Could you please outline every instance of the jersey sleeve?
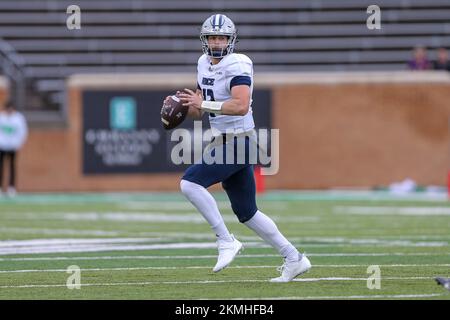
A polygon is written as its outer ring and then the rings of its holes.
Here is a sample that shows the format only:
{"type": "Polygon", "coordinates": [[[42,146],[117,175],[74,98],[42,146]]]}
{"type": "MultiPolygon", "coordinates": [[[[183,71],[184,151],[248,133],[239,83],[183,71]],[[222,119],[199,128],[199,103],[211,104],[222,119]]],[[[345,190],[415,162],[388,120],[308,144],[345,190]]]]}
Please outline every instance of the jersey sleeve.
{"type": "Polygon", "coordinates": [[[238,55],[240,56],[235,56],[227,67],[226,79],[226,83],[227,87],[231,91],[232,87],[238,85],[245,85],[252,86],[253,70],[253,66],[252,62],[248,57],[243,55],[238,55]]]}
{"type": "Polygon", "coordinates": [[[22,147],[26,139],[28,134],[28,130],[27,123],[24,116],[20,113],[18,115],[19,120],[18,137],[18,148],[22,147]]]}
{"type": "Polygon", "coordinates": [[[197,90],[201,90],[200,81],[201,70],[203,66],[205,63],[206,58],[205,55],[203,55],[199,57],[197,64],[197,86],[196,88],[197,90]]]}

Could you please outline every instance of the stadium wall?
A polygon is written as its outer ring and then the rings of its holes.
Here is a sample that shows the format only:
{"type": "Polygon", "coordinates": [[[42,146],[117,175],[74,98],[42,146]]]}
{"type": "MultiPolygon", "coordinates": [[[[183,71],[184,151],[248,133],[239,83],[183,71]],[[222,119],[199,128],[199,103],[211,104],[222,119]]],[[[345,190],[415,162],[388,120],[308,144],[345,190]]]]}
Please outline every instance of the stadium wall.
{"type": "MultiPolygon", "coordinates": [[[[431,72],[371,72],[367,73],[320,73],[258,74],[255,79],[255,87],[271,89],[272,95],[272,127],[280,129],[280,168],[277,175],[265,177],[267,189],[319,189],[337,187],[364,187],[388,184],[408,177],[423,185],[445,185],[449,162],[450,77],[447,73],[431,72]]],[[[87,176],[82,173],[82,150],[81,129],[82,94],[84,90],[142,90],[159,88],[171,92],[184,87],[195,88],[195,76],[188,74],[124,74],[120,75],[76,75],[68,79],[67,124],[65,128],[31,128],[28,141],[19,156],[18,191],[116,191],[177,190],[181,173],[91,175],[87,176]]],[[[160,111],[160,105],[150,106],[160,111]]],[[[258,112],[258,106],[254,105],[254,112],[258,112]]]]}

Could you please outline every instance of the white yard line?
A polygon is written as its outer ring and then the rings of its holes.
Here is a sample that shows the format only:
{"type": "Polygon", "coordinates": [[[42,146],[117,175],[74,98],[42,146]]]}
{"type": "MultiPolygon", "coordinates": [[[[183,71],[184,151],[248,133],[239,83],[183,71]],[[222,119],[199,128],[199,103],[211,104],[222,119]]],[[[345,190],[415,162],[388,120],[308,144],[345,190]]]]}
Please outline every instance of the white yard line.
{"type": "MultiPolygon", "coordinates": [[[[213,242],[202,243],[196,242],[167,243],[145,244],[148,242],[164,241],[166,239],[144,238],[104,238],[100,239],[41,239],[13,241],[0,241],[0,255],[25,254],[51,253],[86,252],[115,251],[150,250],[173,249],[216,249],[217,245],[213,242]]],[[[265,248],[270,247],[262,242],[246,242],[246,247],[261,248],[265,248]]]]}
{"type": "Polygon", "coordinates": [[[155,222],[162,223],[185,222],[198,224],[205,223],[205,219],[199,214],[195,212],[189,212],[182,214],[172,214],[165,212],[144,212],[140,213],[132,212],[108,212],[104,213],[94,212],[85,212],[81,213],[77,212],[78,213],[63,213],[53,218],[71,221],[97,221],[142,222],[155,222]]]}
{"type": "Polygon", "coordinates": [[[122,231],[116,231],[94,230],[67,229],[55,229],[33,228],[9,227],[0,227],[0,233],[9,233],[32,234],[57,235],[70,235],[75,236],[73,235],[94,236],[118,236],[121,234],[127,233],[122,231]]]}
{"type": "MultiPolygon", "coordinates": [[[[176,266],[172,267],[126,267],[104,268],[80,268],[81,272],[111,271],[127,271],[150,270],[174,270],[197,269],[211,269],[211,266],[176,266]]],[[[19,273],[32,273],[55,272],[66,272],[68,269],[22,269],[18,270],[0,270],[0,274],[19,273]]],[[[378,266],[383,268],[388,267],[450,267],[450,264],[379,264],[378,266]]],[[[366,269],[367,265],[359,264],[327,265],[317,265],[313,264],[313,268],[343,268],[356,267],[366,269]]],[[[229,269],[254,269],[277,268],[279,265],[258,265],[254,266],[230,266],[229,269]]],[[[383,277],[383,279],[389,279],[389,277],[383,277]]]]}
{"type": "MultiPolygon", "coordinates": [[[[159,210],[182,211],[192,211],[196,209],[191,203],[187,201],[181,202],[159,201],[128,201],[123,203],[119,203],[118,206],[121,208],[131,210],[159,210]]],[[[263,204],[263,208],[273,210],[285,210],[288,206],[286,202],[282,201],[272,201],[270,202],[266,202],[263,204]]],[[[229,201],[216,201],[219,209],[226,209],[231,210],[231,205],[229,201]]]]}
{"type": "MultiPolygon", "coordinates": [[[[142,251],[161,250],[184,249],[217,249],[216,244],[214,243],[185,243],[135,244],[117,245],[116,244],[105,244],[83,244],[68,246],[64,245],[60,245],[40,247],[18,247],[0,248],[0,255],[34,254],[68,253],[78,253],[120,251],[142,251]]],[[[311,248],[347,247],[349,244],[338,244],[334,245],[326,244],[309,244],[300,246],[305,249],[311,248]]],[[[403,245],[389,245],[392,247],[447,247],[447,244],[436,244],[403,245]]],[[[271,248],[269,245],[262,242],[245,242],[243,247],[250,248],[271,248]]],[[[389,246],[377,244],[379,245],[372,245],[373,247],[382,248],[389,247],[389,246]]],[[[351,254],[347,256],[361,256],[361,254],[351,254]]],[[[345,254],[337,254],[334,256],[345,256],[345,254]]],[[[445,255],[448,253],[440,253],[440,255],[445,255]]],[[[381,254],[373,254],[374,257],[381,254]]]]}
{"type": "MultiPolygon", "coordinates": [[[[16,240],[10,240],[0,241],[0,255],[25,254],[76,252],[124,251],[129,250],[150,250],[173,249],[209,249],[216,248],[216,244],[212,241],[202,242],[181,242],[162,236],[158,238],[75,238],[16,240]]],[[[303,244],[303,248],[314,247],[321,247],[353,245],[390,246],[415,247],[445,247],[450,244],[446,241],[420,241],[416,242],[407,240],[354,239],[339,238],[325,238],[321,240],[330,244],[323,243],[303,244]]],[[[251,248],[268,248],[269,245],[260,240],[258,241],[245,241],[244,246],[251,248]]],[[[318,242],[319,238],[303,238],[310,241],[314,239],[318,242]]]]}
{"type": "Polygon", "coordinates": [[[417,207],[376,206],[337,206],[333,208],[333,213],[340,214],[363,215],[392,215],[415,216],[450,216],[450,207],[423,206],[417,207]]]}
{"type": "MultiPolygon", "coordinates": [[[[208,284],[231,283],[260,283],[269,282],[269,280],[249,279],[238,279],[234,280],[203,280],[181,281],[157,281],[135,282],[99,283],[80,283],[80,287],[105,286],[131,286],[154,285],[172,285],[195,284],[208,284]]],[[[367,278],[336,277],[327,277],[325,278],[306,278],[294,279],[293,282],[307,282],[330,281],[367,281],[367,278]]],[[[17,288],[41,288],[62,287],[66,287],[66,284],[30,284],[28,285],[4,285],[0,286],[0,289],[17,288]]],[[[383,277],[384,280],[429,280],[434,279],[431,277],[383,277]]]]}
{"type": "Polygon", "coordinates": [[[66,245],[68,246],[82,244],[90,244],[131,243],[159,241],[161,240],[161,238],[157,239],[153,238],[54,238],[52,239],[41,239],[19,240],[8,240],[0,241],[0,248],[11,247],[41,247],[45,246],[66,245]]]}
{"type": "Polygon", "coordinates": [[[122,203],[117,204],[118,207],[130,210],[161,210],[182,211],[194,211],[195,207],[188,201],[182,202],[157,201],[127,201],[122,203]]]}
{"type": "MultiPolygon", "coordinates": [[[[121,235],[131,237],[162,238],[167,241],[181,239],[196,239],[214,241],[215,239],[214,235],[211,233],[167,232],[136,231],[120,230],[91,230],[69,229],[62,229],[54,228],[50,229],[40,228],[8,227],[0,227],[0,232],[27,234],[63,235],[81,235],[104,236],[113,236],[117,237],[121,235]]],[[[318,242],[316,243],[326,242],[334,245],[344,243],[359,244],[364,243],[373,244],[381,241],[426,240],[450,240],[450,236],[446,235],[415,235],[393,236],[376,236],[376,239],[360,239],[340,237],[289,237],[290,241],[301,243],[308,242],[307,246],[314,245],[310,242],[318,242]]],[[[240,235],[238,239],[249,241],[263,241],[257,236],[246,236],[240,235]]]]}
{"type": "MultiPolygon", "coordinates": [[[[22,220],[43,220],[41,219],[52,220],[79,221],[93,221],[134,222],[146,222],[169,223],[177,222],[184,223],[189,223],[202,224],[206,223],[205,219],[197,212],[191,210],[184,213],[172,213],[160,211],[147,211],[143,212],[129,211],[124,211],[98,212],[94,211],[88,212],[65,212],[43,213],[26,212],[26,213],[11,214],[2,216],[4,220],[12,219],[16,220],[19,218],[22,220]]],[[[303,223],[306,222],[319,222],[321,217],[313,216],[284,216],[270,215],[274,221],[303,223]]],[[[237,217],[232,214],[223,214],[224,221],[230,223],[239,223],[237,217]]]]}
{"type": "MultiPolygon", "coordinates": [[[[0,261],[49,261],[72,260],[142,260],[165,259],[204,259],[217,258],[217,255],[138,255],[132,255],[130,256],[77,256],[73,257],[69,256],[45,257],[34,257],[12,258],[0,258],[0,261]]],[[[410,253],[395,252],[391,253],[307,253],[307,257],[352,257],[356,256],[363,257],[400,256],[448,256],[450,253],[432,253],[424,252],[410,253]]],[[[240,258],[272,258],[277,257],[281,259],[281,256],[277,254],[248,254],[244,253],[237,257],[240,258]]]]}

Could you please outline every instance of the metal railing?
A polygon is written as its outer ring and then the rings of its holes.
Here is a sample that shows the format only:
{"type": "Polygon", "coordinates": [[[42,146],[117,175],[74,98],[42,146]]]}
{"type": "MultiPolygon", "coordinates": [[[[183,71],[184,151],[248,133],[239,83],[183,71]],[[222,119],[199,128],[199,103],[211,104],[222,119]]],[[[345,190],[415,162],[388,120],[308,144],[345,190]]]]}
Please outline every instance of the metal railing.
{"type": "Polygon", "coordinates": [[[14,102],[17,109],[22,111],[25,109],[26,91],[26,82],[24,73],[23,69],[24,63],[17,54],[14,48],[5,41],[0,38],[0,66],[5,76],[9,78],[11,86],[10,87],[10,97],[14,102]]]}

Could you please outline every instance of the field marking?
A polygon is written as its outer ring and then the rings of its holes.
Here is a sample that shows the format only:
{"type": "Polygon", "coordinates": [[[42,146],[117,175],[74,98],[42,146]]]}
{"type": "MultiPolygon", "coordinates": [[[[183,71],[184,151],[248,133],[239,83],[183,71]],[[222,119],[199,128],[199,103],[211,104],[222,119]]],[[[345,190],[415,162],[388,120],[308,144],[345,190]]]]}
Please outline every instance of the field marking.
{"type": "MultiPolygon", "coordinates": [[[[93,238],[89,239],[43,239],[21,240],[14,240],[0,241],[0,255],[22,254],[45,253],[90,252],[106,251],[149,250],[172,249],[206,249],[217,248],[216,243],[212,242],[207,243],[189,242],[145,244],[147,242],[164,241],[164,238],[154,239],[156,238],[102,238],[98,239],[93,238]]],[[[262,242],[246,242],[247,247],[265,248],[270,247],[262,242]]]]}
{"type": "MultiPolygon", "coordinates": [[[[103,268],[80,268],[80,270],[84,272],[101,271],[127,271],[150,270],[174,270],[197,269],[211,269],[211,266],[175,266],[171,267],[163,266],[156,267],[155,265],[151,267],[125,267],[103,268]]],[[[0,274],[19,273],[23,273],[66,272],[68,269],[19,269],[17,270],[0,270],[0,274]]],[[[450,267],[450,264],[377,264],[377,266],[386,268],[387,267],[450,267]]],[[[360,267],[365,269],[370,264],[360,264],[326,265],[317,265],[313,264],[313,268],[339,268],[360,267]]],[[[230,266],[229,269],[266,269],[271,268],[276,269],[279,265],[252,265],[250,266],[230,266]]]]}
{"type": "MultiPolygon", "coordinates": [[[[27,212],[2,216],[2,219],[12,219],[17,220],[20,214],[19,218],[23,220],[40,220],[44,219],[51,220],[80,221],[103,221],[126,222],[146,222],[169,223],[177,222],[184,223],[204,224],[206,221],[201,214],[195,211],[187,212],[180,214],[158,211],[148,211],[144,212],[128,211],[115,211],[103,212],[89,211],[87,212],[64,212],[42,213],[27,212]]],[[[321,217],[315,216],[284,216],[270,215],[275,222],[296,222],[300,223],[309,222],[319,222],[321,217]]],[[[225,222],[232,223],[240,223],[234,214],[223,214],[222,216],[225,222]]]]}
{"type": "Polygon", "coordinates": [[[337,206],[333,208],[333,213],[340,214],[363,215],[392,215],[415,216],[450,216],[450,207],[438,207],[432,206],[422,207],[406,207],[384,206],[337,206]]]}
{"type": "Polygon", "coordinates": [[[52,229],[34,228],[4,227],[0,227],[0,232],[18,233],[33,234],[56,235],[82,235],[89,236],[87,235],[96,236],[117,236],[125,232],[116,231],[94,230],[65,229],[52,229]]]}
{"type": "MultiPolygon", "coordinates": [[[[216,248],[216,243],[212,242],[166,242],[170,239],[164,237],[158,238],[68,238],[19,240],[8,240],[0,241],[0,255],[25,254],[52,253],[88,252],[111,251],[178,249],[209,249],[216,248]]],[[[404,240],[355,239],[335,238],[323,238],[323,241],[329,241],[333,244],[306,244],[300,245],[304,248],[318,246],[326,247],[338,245],[334,242],[340,242],[339,245],[364,245],[369,244],[373,245],[413,247],[443,247],[448,246],[448,242],[441,241],[415,242],[404,240]]],[[[269,245],[260,240],[253,242],[245,242],[244,245],[250,248],[269,248],[269,245]]]]}
{"type": "MultiPolygon", "coordinates": [[[[160,255],[162,256],[154,255],[132,255],[130,256],[84,256],[66,257],[62,256],[56,257],[33,257],[11,258],[0,258],[0,261],[36,261],[81,260],[136,260],[159,259],[202,259],[217,258],[217,255],[160,255]]],[[[450,255],[450,253],[430,253],[426,252],[410,253],[394,252],[392,253],[307,253],[308,257],[369,257],[394,256],[441,256],[450,255]]],[[[270,258],[277,257],[281,259],[280,254],[244,254],[236,257],[240,259],[245,258],[270,258]]]]}
{"type": "MultiPolygon", "coordinates": [[[[187,201],[181,202],[155,201],[127,201],[122,203],[116,204],[121,208],[132,210],[159,210],[188,211],[192,211],[196,209],[191,203],[187,201]]],[[[218,204],[219,208],[224,206],[223,202],[219,207],[219,202],[218,204]]]]}
{"type": "MultiPolygon", "coordinates": [[[[235,280],[205,280],[171,281],[157,281],[135,282],[123,282],[101,283],[90,283],[80,284],[81,287],[102,286],[132,286],[155,285],[172,285],[195,284],[209,284],[232,283],[270,283],[269,279],[265,280],[257,279],[237,279],[235,280]]],[[[368,278],[334,277],[326,277],[324,278],[303,278],[295,279],[291,282],[307,282],[330,281],[367,281],[368,278]]],[[[66,287],[66,284],[31,284],[27,285],[1,285],[0,289],[37,288],[66,287]]],[[[383,277],[383,280],[432,280],[434,277],[383,277]]]]}
{"type": "Polygon", "coordinates": [[[51,239],[40,239],[18,240],[10,240],[0,241],[0,248],[15,247],[47,246],[64,245],[68,246],[82,244],[92,244],[129,243],[150,242],[155,241],[159,241],[163,238],[59,238],[55,238],[51,239]]]}
{"type": "MultiPolygon", "coordinates": [[[[165,242],[174,238],[165,236],[162,232],[159,237],[139,237],[83,238],[47,238],[37,239],[15,240],[0,240],[0,247],[27,246],[41,246],[59,244],[71,244],[90,243],[94,244],[103,243],[127,243],[164,241],[165,242]]],[[[448,245],[448,241],[422,241],[400,240],[390,239],[392,240],[373,238],[356,238],[334,237],[289,237],[290,240],[297,242],[303,242],[305,246],[312,245],[310,242],[319,242],[319,244],[329,244],[333,245],[338,244],[346,244],[350,245],[357,244],[368,244],[373,245],[380,244],[389,245],[422,246],[437,246],[448,245]]],[[[192,237],[199,239],[208,239],[214,244],[214,236],[210,234],[202,234],[192,237]]],[[[244,236],[238,238],[242,239],[263,242],[261,238],[254,236],[244,236]]],[[[184,238],[188,236],[186,233],[181,236],[176,238],[184,238]]]]}
{"type": "MultiPolygon", "coordinates": [[[[324,242],[332,244],[363,245],[369,244],[374,245],[397,246],[397,245],[404,246],[422,247],[431,246],[447,246],[449,245],[448,241],[414,241],[403,239],[391,239],[369,238],[356,238],[334,237],[289,237],[290,241],[300,242],[300,244],[303,242],[324,242]]],[[[305,244],[306,247],[310,244],[305,244]]]]}
{"type": "MultiPolygon", "coordinates": [[[[32,233],[49,234],[92,235],[119,236],[120,234],[135,238],[150,237],[155,237],[167,239],[179,239],[188,238],[214,241],[215,237],[212,233],[198,232],[199,233],[179,232],[160,232],[142,231],[112,230],[91,230],[65,229],[51,228],[53,229],[37,228],[9,227],[0,227],[0,232],[32,233]]],[[[309,236],[299,237],[293,237],[289,236],[289,240],[301,243],[304,242],[327,242],[335,244],[338,243],[361,244],[361,243],[374,244],[378,242],[394,241],[429,240],[450,240],[450,236],[446,235],[412,235],[394,236],[384,235],[373,238],[363,238],[333,237],[313,237],[309,236]]],[[[251,241],[262,241],[260,237],[256,236],[240,235],[239,239],[251,241]]]]}
{"type": "MultiPolygon", "coordinates": [[[[138,244],[121,244],[121,245],[109,243],[101,244],[80,244],[68,246],[66,245],[60,245],[36,247],[8,247],[0,248],[0,255],[36,254],[67,253],[109,252],[110,251],[141,251],[160,250],[183,249],[217,249],[216,243],[188,243],[178,242],[180,243],[138,244]]],[[[448,247],[448,242],[431,243],[403,244],[398,243],[386,245],[377,244],[373,244],[372,247],[382,248],[393,247],[448,247]]],[[[304,249],[309,248],[349,247],[348,243],[341,243],[339,244],[295,244],[299,247],[304,249]]],[[[256,242],[244,242],[244,246],[248,248],[271,248],[271,246],[261,241],[256,242]]],[[[364,244],[353,244],[365,247],[368,245],[364,244]]],[[[153,242],[157,240],[154,239],[147,242],[153,242]]],[[[164,241],[168,239],[160,239],[160,241],[164,241]]],[[[359,254],[351,254],[357,256],[359,254]]]]}
{"type": "MultiPolygon", "coordinates": [[[[260,196],[260,200],[264,202],[305,201],[315,201],[319,200],[326,201],[361,201],[365,200],[374,201],[415,201],[438,202],[448,202],[447,193],[443,188],[444,191],[438,192],[416,192],[405,194],[394,194],[387,191],[345,190],[333,190],[321,191],[313,190],[291,191],[270,191],[260,196]]],[[[180,192],[150,192],[146,193],[138,192],[112,192],[110,193],[81,193],[77,194],[63,193],[49,193],[45,194],[33,193],[22,193],[13,199],[7,198],[0,198],[0,202],[9,203],[18,203],[57,204],[78,204],[83,205],[87,203],[122,203],[128,201],[139,201],[148,202],[166,200],[177,202],[186,202],[185,198],[182,197],[180,192]]],[[[225,197],[222,197],[223,192],[214,192],[214,196],[218,196],[219,201],[226,201],[225,197]]]]}
{"type": "MultiPolygon", "coordinates": [[[[190,202],[186,200],[186,201],[175,202],[169,201],[125,201],[127,202],[116,204],[121,208],[131,210],[160,210],[183,211],[192,211],[196,209],[190,202]]],[[[263,204],[263,208],[271,210],[284,210],[288,207],[286,202],[282,201],[272,201],[263,204]]],[[[232,210],[230,201],[216,201],[219,210],[232,210]]]]}
{"type": "MultiPolygon", "coordinates": [[[[183,232],[163,232],[141,231],[115,230],[94,230],[66,229],[51,228],[53,229],[37,228],[13,227],[0,227],[0,232],[4,232],[34,234],[63,234],[74,235],[117,236],[117,237],[121,235],[129,237],[164,237],[164,239],[183,239],[187,238],[205,240],[215,240],[215,236],[211,233],[199,232],[195,233],[183,232]]],[[[381,236],[377,236],[377,240],[387,240],[392,239],[396,241],[401,240],[450,240],[450,236],[446,235],[410,235],[396,236],[385,235],[381,236]]],[[[352,240],[359,240],[354,238],[336,237],[289,237],[289,240],[300,243],[305,242],[321,242],[325,240],[335,243],[338,242],[343,243],[352,240]]],[[[252,236],[240,235],[238,239],[252,241],[262,240],[257,236],[252,236]]]]}
{"type": "MultiPolygon", "coordinates": [[[[82,284],[80,285],[85,287],[92,286],[125,286],[142,285],[165,284],[171,285],[188,284],[206,284],[229,283],[240,283],[244,282],[248,283],[269,282],[269,280],[249,279],[240,279],[238,280],[208,280],[186,281],[157,281],[135,282],[128,282],[106,283],[92,283],[82,284]]],[[[306,282],[329,281],[367,281],[367,278],[334,277],[328,277],[326,278],[308,278],[294,279],[293,282],[306,282]]],[[[0,286],[0,288],[34,288],[38,287],[42,288],[55,287],[66,287],[66,284],[33,284],[29,285],[20,285],[14,286],[8,285],[0,286]]],[[[434,278],[432,277],[385,277],[382,279],[391,280],[429,280],[434,278]]]]}
{"type": "MultiPolygon", "coordinates": [[[[153,239],[155,238],[162,239],[166,242],[175,242],[181,239],[190,239],[215,241],[214,235],[210,233],[165,232],[148,232],[144,231],[140,232],[120,230],[90,230],[68,229],[53,229],[10,227],[0,227],[0,232],[20,233],[31,234],[58,235],[82,235],[105,236],[112,236],[119,237],[119,236],[139,238],[144,237],[153,239]]],[[[380,236],[375,239],[360,239],[340,237],[289,237],[290,242],[296,242],[305,247],[322,247],[327,245],[319,242],[327,242],[335,246],[340,246],[347,243],[354,245],[382,243],[388,241],[393,241],[398,244],[398,241],[425,240],[450,240],[450,236],[442,235],[411,235],[409,236],[380,236]],[[308,242],[307,245],[303,243],[308,242]]],[[[257,236],[249,236],[241,235],[238,239],[246,241],[263,241],[257,236]]],[[[439,244],[446,243],[441,241],[439,244]]],[[[421,241],[417,244],[421,245],[421,241]]]]}

